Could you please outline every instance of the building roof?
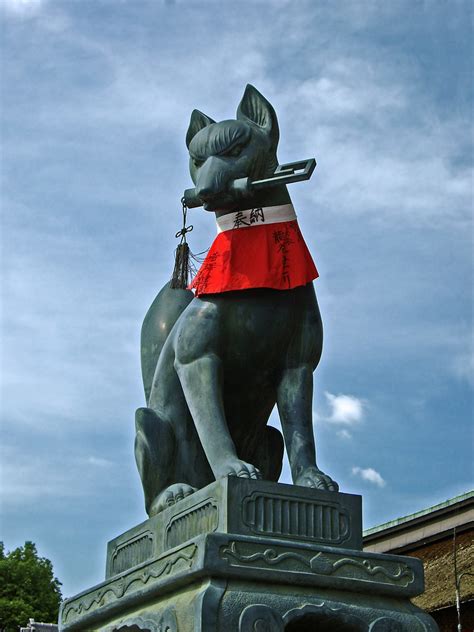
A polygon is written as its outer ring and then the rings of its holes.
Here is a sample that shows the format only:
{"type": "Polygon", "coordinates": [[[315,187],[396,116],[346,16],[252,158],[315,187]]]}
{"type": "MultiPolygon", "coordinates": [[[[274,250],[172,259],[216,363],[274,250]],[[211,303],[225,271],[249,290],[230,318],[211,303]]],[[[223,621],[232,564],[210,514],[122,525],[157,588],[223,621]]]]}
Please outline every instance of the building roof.
{"type": "Polygon", "coordinates": [[[412,514],[387,522],[364,531],[364,549],[383,552],[387,550],[391,551],[405,549],[411,545],[418,546],[421,540],[425,543],[442,536],[444,532],[451,531],[455,527],[460,531],[474,526],[474,490],[473,490],[412,514]]]}
{"type": "Polygon", "coordinates": [[[420,511],[374,527],[364,532],[364,550],[382,553],[394,553],[415,556],[423,560],[425,579],[425,592],[413,600],[416,605],[431,612],[437,609],[454,606],[456,592],[454,566],[454,550],[456,550],[457,570],[461,601],[465,603],[474,599],[474,576],[472,572],[474,553],[473,535],[474,531],[474,490],[420,511]],[[455,545],[454,549],[454,534],[456,534],[455,545]]]}

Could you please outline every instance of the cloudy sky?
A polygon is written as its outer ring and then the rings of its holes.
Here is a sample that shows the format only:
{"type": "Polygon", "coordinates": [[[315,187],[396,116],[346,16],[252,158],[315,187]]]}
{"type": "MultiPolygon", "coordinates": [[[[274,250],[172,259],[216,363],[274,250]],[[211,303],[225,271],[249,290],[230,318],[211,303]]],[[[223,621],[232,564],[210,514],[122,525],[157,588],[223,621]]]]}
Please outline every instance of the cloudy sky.
{"type": "MultiPolygon", "coordinates": [[[[275,106],[281,127],[280,161],[316,157],[319,164],[310,182],[292,185],[291,191],[300,224],[321,276],[315,283],[325,326],[325,350],[315,377],[314,416],[320,466],[339,481],[342,491],[363,494],[365,528],[440,502],[472,487],[472,115],[472,2],[339,0],[335,2],[270,0],[222,2],[215,0],[1,0],[2,50],[2,402],[1,537],[9,550],[29,539],[51,560],[67,596],[104,579],[106,541],[146,518],[133,455],[134,409],[144,404],[139,361],[140,324],[149,305],[171,273],[182,191],[190,186],[184,137],[193,107],[218,120],[233,117],[247,81],[254,84],[275,106]]],[[[194,252],[208,248],[216,231],[212,216],[197,208],[190,213],[195,229],[189,238],[194,252]]],[[[281,480],[290,482],[286,466],[281,480]]]]}

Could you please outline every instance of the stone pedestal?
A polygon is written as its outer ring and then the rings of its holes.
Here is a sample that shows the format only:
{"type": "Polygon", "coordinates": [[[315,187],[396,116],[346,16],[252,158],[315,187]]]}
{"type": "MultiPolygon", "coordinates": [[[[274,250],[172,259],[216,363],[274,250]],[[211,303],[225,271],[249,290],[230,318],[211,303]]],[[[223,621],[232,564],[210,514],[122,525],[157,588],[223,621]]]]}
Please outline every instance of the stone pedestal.
{"type": "Polygon", "coordinates": [[[319,491],[288,485],[234,478],[227,478],[214,483],[111,541],[108,546],[106,581],[62,603],[59,628],[64,632],[245,632],[292,632],[307,630],[339,632],[435,632],[438,628],[430,617],[410,603],[409,599],[423,591],[423,570],[420,561],[410,557],[364,553],[362,549],[361,500],[359,496],[319,491]]]}

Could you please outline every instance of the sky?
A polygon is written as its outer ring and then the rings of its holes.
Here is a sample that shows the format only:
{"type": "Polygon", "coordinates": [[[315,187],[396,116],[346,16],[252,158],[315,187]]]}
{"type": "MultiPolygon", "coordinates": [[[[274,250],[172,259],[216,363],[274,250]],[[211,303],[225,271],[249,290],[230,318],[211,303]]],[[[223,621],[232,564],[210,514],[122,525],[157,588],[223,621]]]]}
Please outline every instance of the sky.
{"type": "MultiPolygon", "coordinates": [[[[280,162],[316,157],[318,165],[310,181],[291,185],[291,194],[303,234],[321,275],[315,284],[325,329],[324,355],[314,377],[314,422],[319,466],[339,482],[341,491],[363,495],[365,529],[424,508],[472,489],[473,338],[472,5],[471,1],[265,0],[222,2],[215,0],[0,0],[2,141],[1,228],[1,421],[0,538],[10,550],[30,539],[51,562],[67,597],[104,580],[106,542],[147,518],[133,452],[135,408],[144,405],[139,352],[140,326],[150,303],[171,274],[183,190],[191,186],[184,137],[194,107],[217,120],[233,118],[246,84],[251,82],[274,105],[280,124],[280,162]]],[[[194,253],[207,249],[217,231],[212,215],[195,208],[189,214],[194,230],[188,237],[194,253]]],[[[291,482],[287,462],[280,480],[291,482]]]]}

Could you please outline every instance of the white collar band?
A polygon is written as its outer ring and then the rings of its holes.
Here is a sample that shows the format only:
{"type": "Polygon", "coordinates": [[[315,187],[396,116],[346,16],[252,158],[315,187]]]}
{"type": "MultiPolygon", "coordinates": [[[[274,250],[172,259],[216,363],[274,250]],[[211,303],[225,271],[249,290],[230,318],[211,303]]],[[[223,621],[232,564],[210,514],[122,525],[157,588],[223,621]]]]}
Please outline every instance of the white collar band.
{"type": "Polygon", "coordinates": [[[218,233],[230,230],[245,228],[250,228],[266,224],[272,224],[296,220],[297,217],[292,204],[287,204],[278,206],[260,207],[229,213],[216,218],[218,233]]]}

